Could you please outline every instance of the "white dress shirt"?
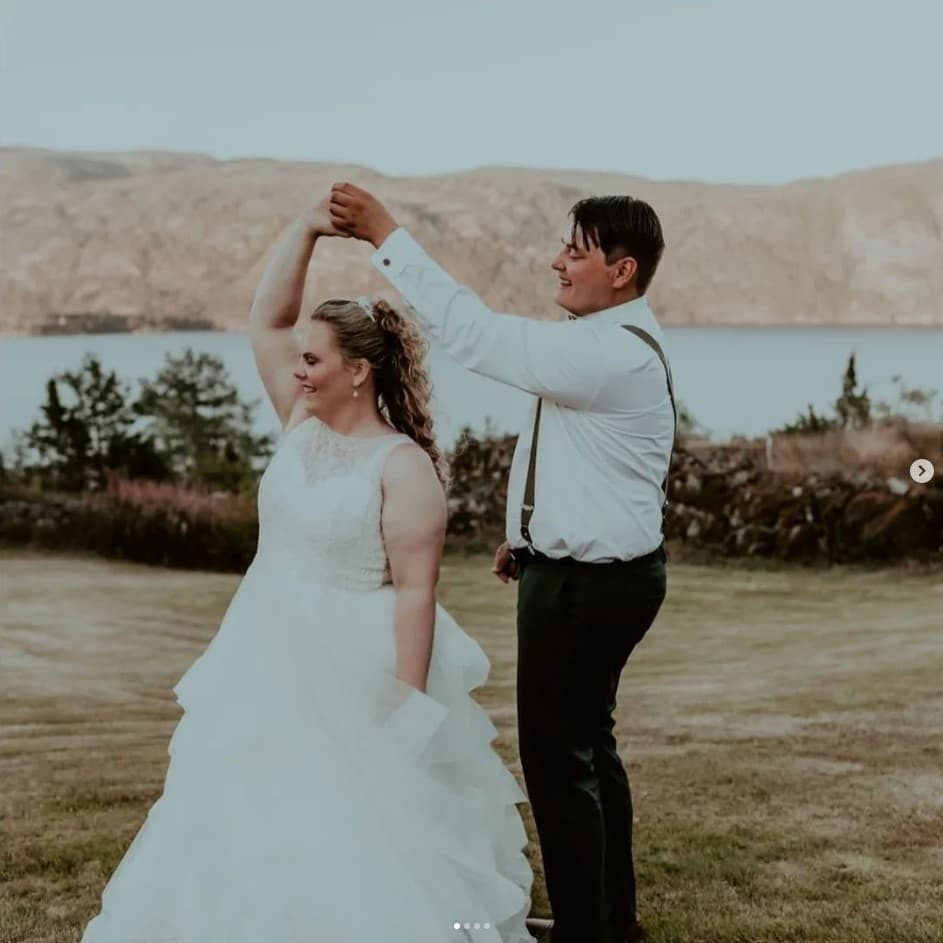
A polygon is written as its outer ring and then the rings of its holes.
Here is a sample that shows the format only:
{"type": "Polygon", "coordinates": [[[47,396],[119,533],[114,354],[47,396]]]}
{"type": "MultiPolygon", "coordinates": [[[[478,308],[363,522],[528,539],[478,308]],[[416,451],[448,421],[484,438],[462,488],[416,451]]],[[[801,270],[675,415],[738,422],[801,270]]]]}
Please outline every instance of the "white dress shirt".
{"type": "MultiPolygon", "coordinates": [[[[619,325],[632,324],[646,330],[665,349],[663,334],[644,297],[573,320],[553,321],[495,313],[431,259],[405,229],[399,228],[386,239],[371,261],[415,310],[425,333],[465,368],[543,398],[536,465],[534,510],[529,529],[535,550],[554,558],[569,556],[588,563],[627,560],[655,551],[662,542],[663,487],[674,434],[674,418],[663,364],[649,346],[619,325]]],[[[507,539],[514,550],[527,546],[519,527],[537,401],[535,397],[517,442],[510,471],[506,519],[507,539]]]]}

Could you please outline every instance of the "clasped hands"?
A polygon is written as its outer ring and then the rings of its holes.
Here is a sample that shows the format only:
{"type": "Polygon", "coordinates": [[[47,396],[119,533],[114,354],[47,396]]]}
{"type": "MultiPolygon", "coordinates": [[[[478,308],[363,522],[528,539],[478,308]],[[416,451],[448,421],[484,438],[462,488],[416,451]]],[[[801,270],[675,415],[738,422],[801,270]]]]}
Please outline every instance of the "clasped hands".
{"type": "Polygon", "coordinates": [[[304,218],[308,226],[318,235],[354,238],[368,242],[377,249],[398,226],[393,216],[379,200],[367,191],[347,182],[333,184],[330,194],[319,202],[304,218]]]}

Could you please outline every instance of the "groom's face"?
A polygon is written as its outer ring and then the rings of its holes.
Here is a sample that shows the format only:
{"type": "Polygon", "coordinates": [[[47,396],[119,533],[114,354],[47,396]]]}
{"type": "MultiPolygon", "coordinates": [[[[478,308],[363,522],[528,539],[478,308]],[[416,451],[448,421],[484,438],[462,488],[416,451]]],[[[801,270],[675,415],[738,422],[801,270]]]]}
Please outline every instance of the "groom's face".
{"type": "Polygon", "coordinates": [[[573,231],[562,238],[563,246],[553,261],[551,267],[558,275],[558,288],[555,298],[556,303],[573,315],[580,316],[604,309],[612,304],[612,286],[608,266],[604,255],[598,245],[586,238],[577,226],[573,231]]]}

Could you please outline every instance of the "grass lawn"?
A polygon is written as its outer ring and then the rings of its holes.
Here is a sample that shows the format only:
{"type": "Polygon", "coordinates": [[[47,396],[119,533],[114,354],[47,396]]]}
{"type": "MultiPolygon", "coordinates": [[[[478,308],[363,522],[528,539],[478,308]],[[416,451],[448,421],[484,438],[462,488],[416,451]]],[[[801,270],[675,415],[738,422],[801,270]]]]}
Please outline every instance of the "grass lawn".
{"type": "MultiPolygon", "coordinates": [[[[754,570],[676,565],[669,568],[669,601],[624,674],[617,730],[634,789],[640,905],[654,943],[936,943],[943,940],[943,579],[941,575],[851,570],[754,570]]],[[[0,554],[0,935],[2,943],[73,943],[97,908],[101,889],[162,787],[169,737],[180,714],[170,689],[214,633],[239,577],[165,570],[84,558],[7,552],[0,554]]],[[[443,573],[442,601],[493,659],[492,680],[477,693],[500,730],[497,747],[517,776],[514,701],[514,589],[494,581],[487,557],[449,557],[443,573]]],[[[535,914],[547,913],[535,840],[535,914]]]]}

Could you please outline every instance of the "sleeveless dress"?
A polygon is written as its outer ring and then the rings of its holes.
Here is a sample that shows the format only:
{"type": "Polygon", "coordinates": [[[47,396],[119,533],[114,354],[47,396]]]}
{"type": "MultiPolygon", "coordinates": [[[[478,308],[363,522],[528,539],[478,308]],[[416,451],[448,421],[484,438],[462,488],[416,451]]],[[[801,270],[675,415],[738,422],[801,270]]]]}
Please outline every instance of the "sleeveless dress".
{"type": "Polygon", "coordinates": [[[383,463],[394,447],[410,441],[405,435],[343,436],[312,415],[284,433],[260,483],[258,549],[211,643],[173,688],[184,713],[171,737],[165,786],[103,892],[101,911],[86,927],[81,943],[532,943],[525,925],[533,873],[523,852],[527,840],[516,805],[526,798],[491,746],[497,729],[469,693],[485,681],[491,666],[479,645],[438,605],[427,694],[395,679],[394,593],[380,531],[383,463]]]}

